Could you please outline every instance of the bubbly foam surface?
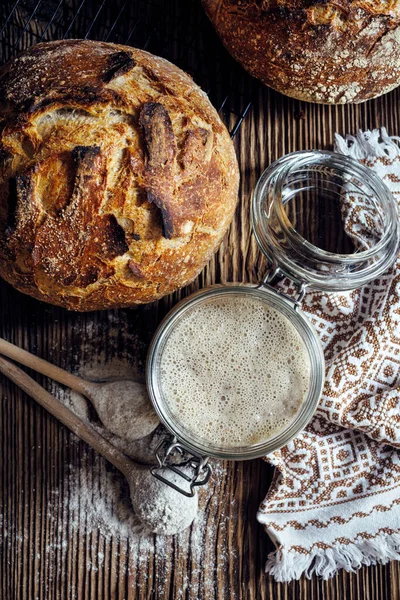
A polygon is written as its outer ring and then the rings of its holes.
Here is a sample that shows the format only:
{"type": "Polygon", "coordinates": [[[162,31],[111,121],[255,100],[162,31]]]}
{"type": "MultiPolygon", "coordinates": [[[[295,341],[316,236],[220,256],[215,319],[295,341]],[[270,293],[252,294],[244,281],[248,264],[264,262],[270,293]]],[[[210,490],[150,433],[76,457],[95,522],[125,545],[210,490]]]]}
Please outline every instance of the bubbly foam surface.
{"type": "Polygon", "coordinates": [[[223,448],[246,446],[262,442],[286,428],[293,420],[299,410],[307,392],[310,378],[310,359],[305,345],[296,329],[286,317],[260,299],[234,294],[209,299],[191,309],[177,322],[166,341],[160,361],[161,389],[164,398],[171,412],[181,425],[207,442],[223,448]]]}

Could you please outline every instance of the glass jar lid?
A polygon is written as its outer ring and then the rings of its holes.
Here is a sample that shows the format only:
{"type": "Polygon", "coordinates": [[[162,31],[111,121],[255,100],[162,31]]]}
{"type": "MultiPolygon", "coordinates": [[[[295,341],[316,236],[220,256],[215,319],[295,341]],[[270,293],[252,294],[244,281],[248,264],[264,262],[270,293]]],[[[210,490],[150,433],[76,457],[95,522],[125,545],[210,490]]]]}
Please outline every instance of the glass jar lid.
{"type": "Polygon", "coordinates": [[[354,159],[326,151],[302,151],[286,155],[264,171],[255,188],[252,204],[252,219],[253,229],[259,246],[275,268],[299,284],[305,284],[311,288],[330,291],[341,291],[360,287],[386,271],[393,263],[397,255],[400,236],[398,209],[392,194],[373,170],[364,166],[354,159]]]}

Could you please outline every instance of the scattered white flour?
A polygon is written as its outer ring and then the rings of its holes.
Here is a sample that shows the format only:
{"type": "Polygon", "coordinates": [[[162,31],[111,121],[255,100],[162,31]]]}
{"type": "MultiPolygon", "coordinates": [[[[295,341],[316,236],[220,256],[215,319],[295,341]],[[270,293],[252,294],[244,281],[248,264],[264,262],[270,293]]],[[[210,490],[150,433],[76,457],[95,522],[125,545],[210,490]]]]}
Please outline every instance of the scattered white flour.
{"type": "MultiPolygon", "coordinates": [[[[139,588],[149,590],[149,582],[143,574],[150,563],[157,560],[157,568],[152,585],[160,593],[169,587],[171,576],[176,580],[175,600],[188,597],[195,600],[199,598],[216,599],[215,583],[219,570],[224,569],[235,560],[235,556],[225,550],[219,553],[216,561],[216,548],[223,545],[218,543],[225,535],[229,518],[236,518],[236,505],[230,501],[221,507],[217,491],[225,471],[223,464],[218,462],[213,463],[214,471],[208,486],[199,490],[199,510],[191,527],[176,536],[152,535],[144,534],[132,510],[127,483],[103,458],[90,450],[80,456],[80,467],[70,465],[70,473],[62,508],[69,520],[69,547],[55,544],[60,553],[72,552],[82,534],[90,535],[94,545],[91,551],[91,558],[86,567],[88,571],[103,568],[105,547],[113,543],[113,553],[118,549],[119,555],[124,557],[124,572],[135,579],[139,588]],[[183,564],[188,565],[177,572],[176,564],[183,564]],[[209,512],[217,518],[208,519],[209,512]]],[[[48,517],[57,525],[57,507],[50,504],[48,508],[48,517]]],[[[53,546],[48,552],[57,549],[53,546]]]]}

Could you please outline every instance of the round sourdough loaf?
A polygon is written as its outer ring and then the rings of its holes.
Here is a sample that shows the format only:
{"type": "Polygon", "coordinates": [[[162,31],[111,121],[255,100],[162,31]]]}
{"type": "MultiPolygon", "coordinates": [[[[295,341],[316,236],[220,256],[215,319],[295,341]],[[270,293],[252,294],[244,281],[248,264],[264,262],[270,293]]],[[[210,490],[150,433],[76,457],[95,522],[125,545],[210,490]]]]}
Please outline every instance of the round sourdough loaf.
{"type": "Polygon", "coordinates": [[[312,102],[333,104],[361,102],[387,92],[400,84],[400,0],[202,0],[206,11],[226,47],[239,62],[253,75],[269,86],[289,96],[312,102]]]}
{"type": "Polygon", "coordinates": [[[82,311],[112,308],[150,302],[192,281],[218,248],[234,214],[238,190],[238,168],[233,146],[227,131],[207,97],[188,75],[167,61],[134,48],[93,41],[68,40],[37,45],[4,66],[0,72],[1,167],[0,182],[0,275],[19,290],[46,302],[82,311]]]}

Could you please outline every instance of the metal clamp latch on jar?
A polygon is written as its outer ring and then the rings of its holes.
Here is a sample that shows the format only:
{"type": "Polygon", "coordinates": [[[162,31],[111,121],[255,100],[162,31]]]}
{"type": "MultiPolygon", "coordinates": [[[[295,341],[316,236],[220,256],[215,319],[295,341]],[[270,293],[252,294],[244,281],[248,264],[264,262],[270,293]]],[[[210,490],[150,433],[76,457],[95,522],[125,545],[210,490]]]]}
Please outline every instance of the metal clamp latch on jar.
{"type": "Polygon", "coordinates": [[[212,472],[212,466],[208,463],[209,457],[192,454],[188,455],[187,450],[178,442],[176,436],[171,439],[168,435],[160,443],[157,447],[155,453],[158,464],[150,469],[151,474],[156,478],[187,497],[192,497],[196,494],[194,488],[205,484],[208,482],[212,472]],[[160,473],[160,469],[167,469],[177,475],[188,484],[189,491],[183,487],[172,481],[160,473]],[[179,454],[182,458],[181,462],[177,463],[172,462],[175,454],[179,454]]]}
{"type": "Polygon", "coordinates": [[[282,292],[274,287],[274,283],[284,278],[285,275],[277,265],[276,263],[272,263],[270,272],[269,270],[266,275],[258,286],[258,289],[269,288],[267,289],[272,289],[275,293],[294,304],[294,309],[298,310],[305,295],[307,288],[307,284],[303,282],[297,286],[298,290],[298,295],[294,298],[282,292]]]}

